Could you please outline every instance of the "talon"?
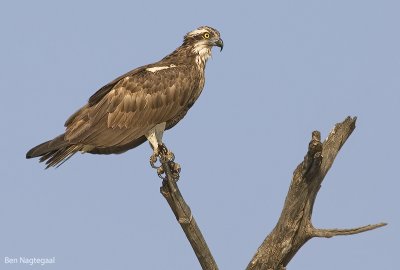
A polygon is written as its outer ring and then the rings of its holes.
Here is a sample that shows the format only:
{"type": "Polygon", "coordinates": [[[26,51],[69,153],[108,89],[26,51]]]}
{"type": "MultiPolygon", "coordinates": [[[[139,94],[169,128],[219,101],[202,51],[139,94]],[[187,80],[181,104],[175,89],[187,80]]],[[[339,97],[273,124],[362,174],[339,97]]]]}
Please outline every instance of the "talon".
{"type": "Polygon", "coordinates": [[[178,181],[180,177],[181,167],[179,164],[172,161],[172,162],[169,163],[171,172],[172,174],[172,176],[176,183],[178,181]]]}
{"type": "Polygon", "coordinates": [[[167,159],[172,162],[175,160],[175,156],[173,152],[169,151],[168,151],[166,155],[167,159]]]}
{"type": "Polygon", "coordinates": [[[156,163],[158,159],[157,155],[154,154],[150,156],[150,164],[152,168],[159,169],[157,168],[161,167],[154,164],[156,163]]]}
{"type": "Polygon", "coordinates": [[[179,174],[181,171],[181,166],[177,163],[173,162],[172,165],[172,171],[175,173],[179,174]]]}
{"type": "Polygon", "coordinates": [[[161,179],[165,180],[165,177],[162,175],[165,173],[163,168],[162,167],[161,165],[158,169],[157,167],[157,173],[158,175],[161,179]]]}

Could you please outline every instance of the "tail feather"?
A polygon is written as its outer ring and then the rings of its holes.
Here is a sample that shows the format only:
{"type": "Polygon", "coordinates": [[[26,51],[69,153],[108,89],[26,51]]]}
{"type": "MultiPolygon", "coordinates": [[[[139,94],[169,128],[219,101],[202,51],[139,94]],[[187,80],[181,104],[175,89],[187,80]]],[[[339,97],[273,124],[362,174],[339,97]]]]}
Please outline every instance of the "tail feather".
{"type": "Polygon", "coordinates": [[[73,155],[82,149],[82,145],[75,145],[65,141],[64,138],[64,134],[63,134],[51,140],[43,143],[33,148],[27,152],[26,157],[28,159],[38,157],[40,157],[40,162],[46,161],[46,169],[50,167],[57,166],[57,167],[61,165],[73,155]]]}
{"type": "Polygon", "coordinates": [[[77,152],[81,149],[81,145],[70,145],[68,146],[60,149],[54,152],[50,155],[46,156],[46,159],[41,158],[39,162],[42,162],[46,160],[46,169],[50,167],[58,167],[60,166],[77,152]]]}
{"type": "Polygon", "coordinates": [[[69,145],[69,143],[64,140],[64,134],[62,134],[51,140],[45,142],[36,146],[27,152],[26,157],[27,159],[32,158],[39,157],[51,152],[59,150],[61,148],[65,147],[69,145]]]}

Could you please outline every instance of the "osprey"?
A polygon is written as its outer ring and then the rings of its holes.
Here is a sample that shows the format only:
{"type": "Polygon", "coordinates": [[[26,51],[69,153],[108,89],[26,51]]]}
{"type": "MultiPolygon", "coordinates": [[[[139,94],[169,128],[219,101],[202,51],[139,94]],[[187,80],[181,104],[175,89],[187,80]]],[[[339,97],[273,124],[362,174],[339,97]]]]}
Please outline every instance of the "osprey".
{"type": "Polygon", "coordinates": [[[207,60],[211,57],[211,50],[214,45],[223,49],[223,42],[217,29],[206,26],[202,26],[188,33],[184,37],[183,44],[170,54],[157,62],[137,68],[119,77],[102,87],[90,97],[88,103],[69,117],[65,123],[66,132],[51,140],[43,143],[27,151],[26,158],[40,157],[40,162],[46,161],[47,167],[60,165],[77,152],[97,154],[119,154],[136,147],[148,139],[153,149],[153,155],[157,155],[162,143],[163,132],[175,126],[186,114],[193,105],[201,93],[205,82],[205,68],[207,60]]]}

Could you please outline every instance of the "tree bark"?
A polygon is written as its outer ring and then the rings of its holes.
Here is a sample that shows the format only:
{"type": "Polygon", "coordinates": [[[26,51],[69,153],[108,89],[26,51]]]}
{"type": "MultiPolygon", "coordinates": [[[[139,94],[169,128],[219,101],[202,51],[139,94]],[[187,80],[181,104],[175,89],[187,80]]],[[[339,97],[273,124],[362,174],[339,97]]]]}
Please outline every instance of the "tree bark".
{"type": "Polygon", "coordinates": [[[218,270],[218,267],[206,242],[198,226],[196,221],[191,212],[190,208],[185,201],[177,185],[177,181],[179,178],[180,166],[174,162],[174,158],[172,153],[168,153],[165,155],[161,154],[160,160],[161,164],[161,169],[159,172],[159,176],[164,179],[160,191],[161,193],[167,201],[177,220],[190,243],[197,257],[202,269],[211,270],[218,270]]]}
{"type": "MultiPolygon", "coordinates": [[[[375,229],[387,225],[383,223],[348,229],[318,229],[313,227],[311,220],[314,203],[322,182],[332,165],[339,151],[355,128],[356,117],[347,117],[343,122],[336,124],[326,140],[322,143],[319,131],[314,131],[303,161],[295,169],[291,183],[281,215],[276,226],[265,239],[248,265],[246,270],[279,270],[286,269],[286,266],[304,244],[313,237],[323,237],[328,238],[340,235],[351,235],[375,229]]],[[[218,269],[217,265],[188,206],[182,196],[176,183],[179,176],[179,167],[168,154],[162,153],[160,157],[161,167],[159,174],[164,174],[161,192],[169,204],[191,245],[203,269],[210,270],[218,269]]]]}
{"type": "Polygon", "coordinates": [[[304,158],[303,162],[298,165],[294,172],[292,180],[284,205],[282,212],[277,224],[273,230],[266,238],[259,248],[247,267],[247,270],[264,269],[285,269],[287,265],[301,247],[309,240],[314,237],[330,237],[340,235],[349,235],[359,233],[377,228],[386,225],[385,223],[370,225],[352,229],[317,229],[313,227],[311,220],[314,203],[322,182],[332,165],[339,151],[355,128],[356,118],[347,117],[343,122],[336,124],[325,141],[321,143],[319,130],[312,132],[312,138],[309,144],[308,151],[304,158]]]}

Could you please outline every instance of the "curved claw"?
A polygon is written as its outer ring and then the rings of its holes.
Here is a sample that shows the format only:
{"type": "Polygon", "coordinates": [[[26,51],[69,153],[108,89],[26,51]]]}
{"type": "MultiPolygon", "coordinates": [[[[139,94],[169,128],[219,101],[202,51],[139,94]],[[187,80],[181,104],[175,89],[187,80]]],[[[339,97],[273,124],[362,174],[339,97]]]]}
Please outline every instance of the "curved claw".
{"type": "Polygon", "coordinates": [[[158,166],[154,164],[157,162],[158,158],[159,157],[155,154],[154,154],[150,156],[150,164],[152,168],[157,169],[161,167],[161,165],[158,166]]]}
{"type": "Polygon", "coordinates": [[[165,172],[164,170],[161,165],[158,169],[157,167],[157,173],[160,178],[164,180],[165,180],[166,177],[162,176],[166,173],[165,172]]]}
{"type": "Polygon", "coordinates": [[[169,151],[168,150],[167,156],[168,160],[172,162],[175,160],[175,156],[173,152],[169,151]]]}
{"type": "Polygon", "coordinates": [[[181,166],[177,163],[173,162],[170,163],[171,172],[175,181],[177,182],[179,179],[181,170],[181,166]]]}

